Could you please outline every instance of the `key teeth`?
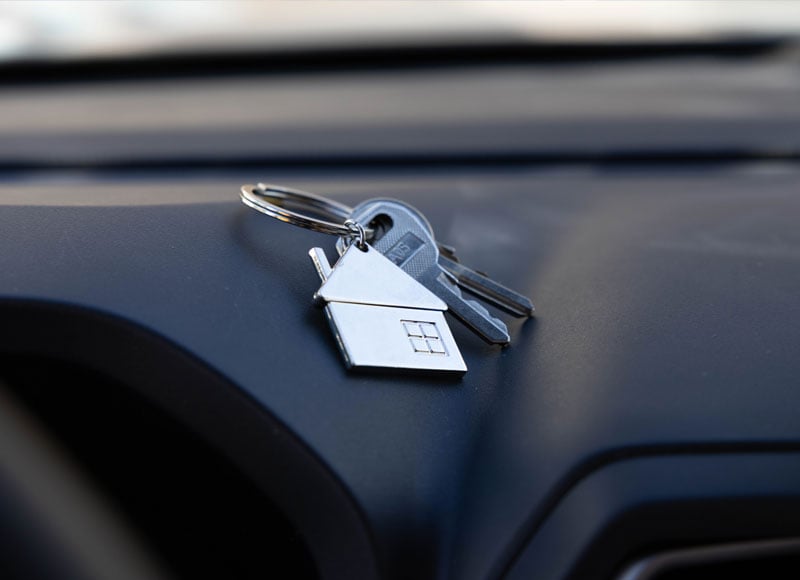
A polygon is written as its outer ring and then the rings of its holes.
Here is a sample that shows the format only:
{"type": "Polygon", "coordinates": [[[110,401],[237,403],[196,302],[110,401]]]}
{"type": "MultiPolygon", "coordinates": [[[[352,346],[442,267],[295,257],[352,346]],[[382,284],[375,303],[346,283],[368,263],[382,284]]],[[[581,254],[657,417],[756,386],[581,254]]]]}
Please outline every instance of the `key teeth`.
{"type": "Polygon", "coordinates": [[[504,334],[504,339],[495,343],[504,346],[510,344],[510,338],[507,326],[503,321],[498,318],[493,316],[484,305],[474,300],[465,300],[465,302],[469,303],[474,309],[478,311],[504,334]]]}
{"type": "MultiPolygon", "coordinates": [[[[484,340],[490,344],[498,344],[504,346],[510,345],[510,336],[506,324],[501,320],[493,316],[483,304],[475,300],[463,298],[463,294],[459,286],[448,273],[444,272],[444,277],[439,279],[446,282],[446,285],[452,293],[460,298],[474,310],[478,311],[498,332],[502,333],[502,337],[492,337],[477,329],[463,318],[460,319],[484,340]]],[[[456,317],[461,318],[454,312],[453,312],[456,317]]]]}
{"type": "Polygon", "coordinates": [[[485,306],[479,302],[474,300],[465,300],[465,302],[470,303],[474,309],[479,311],[488,319],[492,321],[502,328],[507,331],[507,327],[504,322],[496,317],[492,316],[491,314],[485,306]]]}

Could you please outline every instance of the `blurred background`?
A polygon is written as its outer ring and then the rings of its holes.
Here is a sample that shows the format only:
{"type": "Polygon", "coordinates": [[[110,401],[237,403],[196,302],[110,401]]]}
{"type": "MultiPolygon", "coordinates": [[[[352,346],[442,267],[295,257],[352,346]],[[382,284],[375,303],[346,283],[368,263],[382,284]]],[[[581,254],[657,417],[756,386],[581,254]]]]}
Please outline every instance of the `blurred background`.
{"type": "Polygon", "coordinates": [[[0,60],[93,57],[165,52],[256,49],[278,50],[301,47],[362,46],[474,41],[599,40],[623,40],[708,38],[768,34],[797,34],[800,30],[800,4],[789,0],[782,2],[747,1],[733,2],[533,2],[477,1],[405,2],[316,1],[296,2],[273,0],[253,1],[239,0],[195,2],[155,0],[119,0],[106,2],[92,1],[6,1],[0,4],[0,60]]]}
{"type": "Polygon", "coordinates": [[[530,167],[699,156],[712,159],[747,157],[794,158],[800,146],[797,125],[800,104],[800,3],[791,1],[691,2],[505,2],[501,1],[417,2],[162,1],[122,0],[105,2],[0,2],[0,165],[19,181],[67,172],[127,170],[129,176],[149,171],[186,176],[186,168],[222,177],[218,189],[298,170],[305,179],[311,167],[366,173],[377,164],[436,167],[508,164],[530,167]]]}

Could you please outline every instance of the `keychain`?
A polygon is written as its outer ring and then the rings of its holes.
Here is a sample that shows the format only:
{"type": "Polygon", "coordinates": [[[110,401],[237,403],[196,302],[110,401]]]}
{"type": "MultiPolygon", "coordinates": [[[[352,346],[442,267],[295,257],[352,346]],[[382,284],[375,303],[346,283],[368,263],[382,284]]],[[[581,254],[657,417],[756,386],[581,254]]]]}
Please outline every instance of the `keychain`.
{"type": "Polygon", "coordinates": [[[371,199],[353,208],[317,195],[280,186],[259,184],[241,186],[241,200],[249,207],[286,223],[337,236],[338,261],[331,267],[322,248],[312,248],[309,253],[322,282],[314,300],[323,307],[348,368],[389,368],[464,373],[466,367],[444,316],[448,310],[486,341],[506,346],[511,341],[506,326],[477,301],[463,296],[461,288],[517,317],[531,316],[535,308],[528,298],[459,263],[453,249],[436,241],[429,223],[419,210],[396,199],[371,199]],[[390,223],[379,234],[363,224],[390,223]]]}

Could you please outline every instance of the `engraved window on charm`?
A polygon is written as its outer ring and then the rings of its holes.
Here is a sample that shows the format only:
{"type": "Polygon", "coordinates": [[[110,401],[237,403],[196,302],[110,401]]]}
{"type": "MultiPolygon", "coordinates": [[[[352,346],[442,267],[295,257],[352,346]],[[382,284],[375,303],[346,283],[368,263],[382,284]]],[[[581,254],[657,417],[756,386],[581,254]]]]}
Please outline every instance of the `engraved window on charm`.
{"type": "Polygon", "coordinates": [[[438,355],[446,355],[446,350],[437,328],[435,324],[430,322],[402,320],[403,327],[415,353],[438,355]]]}

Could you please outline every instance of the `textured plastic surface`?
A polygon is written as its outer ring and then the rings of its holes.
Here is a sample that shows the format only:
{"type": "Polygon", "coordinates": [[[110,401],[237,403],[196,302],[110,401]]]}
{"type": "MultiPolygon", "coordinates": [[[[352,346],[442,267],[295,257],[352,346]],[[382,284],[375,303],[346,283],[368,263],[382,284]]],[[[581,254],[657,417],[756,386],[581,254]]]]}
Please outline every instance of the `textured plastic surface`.
{"type": "Polygon", "coordinates": [[[670,547],[702,545],[756,539],[797,536],[800,531],[800,453],[787,450],[780,453],[731,453],[719,448],[715,453],[652,453],[647,457],[628,457],[598,468],[571,488],[512,566],[506,578],[510,580],[564,578],[577,579],[616,578],[625,562],[670,547]]]}
{"type": "Polygon", "coordinates": [[[375,195],[398,197],[422,209],[443,241],[455,245],[463,261],[530,295],[538,305],[536,319],[510,322],[511,348],[488,347],[454,320],[450,323],[470,371],[459,381],[420,376],[352,375],[345,370],[324,319],[310,301],[320,283],[305,253],[315,244],[332,253],[333,238],[285,226],[242,207],[235,197],[241,175],[217,182],[140,181],[123,186],[41,185],[34,205],[20,195],[23,185],[0,186],[0,296],[3,300],[3,349],[38,350],[110,369],[216,439],[251,467],[267,456],[262,480],[283,461],[269,458],[267,432],[285,427],[299,439],[284,458],[307,454],[315,470],[286,472],[281,503],[305,526],[316,516],[330,521],[316,530],[322,538],[336,528],[331,506],[339,506],[346,525],[338,535],[364,534],[337,552],[330,537],[315,544],[320,559],[364,554],[367,575],[372,547],[382,576],[481,578],[506,572],[572,485],[600,467],[628,454],[788,449],[800,443],[798,376],[800,372],[800,247],[798,175],[792,168],[768,171],[716,170],[693,173],[603,174],[517,172],[507,175],[450,174],[446,177],[324,178],[271,175],[264,178],[326,193],[350,204],[375,195]],[[20,308],[20,299],[78,306],[111,314],[117,322],[108,326],[83,321],[77,312],[69,320],[20,308]],[[241,406],[232,402],[215,416],[215,401],[246,400],[252,433],[245,437],[234,422],[241,406]],[[128,323],[165,339],[118,340],[109,328],[128,323]],[[320,488],[337,497],[296,516],[320,488]],[[207,365],[215,380],[193,380],[207,365]],[[167,365],[181,351],[182,366],[167,365]]]}

